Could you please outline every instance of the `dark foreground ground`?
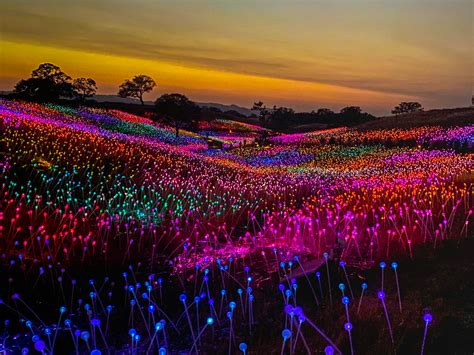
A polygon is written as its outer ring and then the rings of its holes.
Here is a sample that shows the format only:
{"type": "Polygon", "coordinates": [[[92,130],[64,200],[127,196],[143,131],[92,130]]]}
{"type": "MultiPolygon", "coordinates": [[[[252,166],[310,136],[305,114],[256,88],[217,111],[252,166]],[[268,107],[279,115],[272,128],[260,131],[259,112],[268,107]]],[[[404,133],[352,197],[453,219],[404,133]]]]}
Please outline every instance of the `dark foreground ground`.
{"type": "MultiPolygon", "coordinates": [[[[433,320],[428,329],[424,354],[473,354],[474,347],[474,239],[465,239],[460,241],[448,241],[435,250],[429,245],[418,248],[414,261],[398,259],[398,271],[401,293],[403,314],[399,311],[393,270],[388,267],[385,271],[385,289],[387,296],[386,303],[394,334],[395,343],[392,347],[381,302],[376,298],[376,290],[380,289],[381,272],[378,266],[370,270],[362,271],[352,270],[353,277],[351,281],[356,300],[350,307],[350,317],[354,326],[352,333],[354,352],[360,354],[420,354],[424,325],[423,316],[427,311],[433,315],[433,320]],[[360,293],[360,284],[364,278],[369,286],[363,300],[359,316],[357,314],[357,305],[360,293]]],[[[322,328],[339,346],[344,353],[350,353],[346,332],[343,328],[345,317],[340,290],[334,287],[333,294],[333,308],[329,306],[327,297],[323,309],[307,307],[314,303],[311,293],[301,279],[300,302],[308,318],[322,328]]],[[[251,340],[253,353],[268,354],[280,352],[282,341],[281,332],[283,328],[281,307],[269,302],[264,307],[266,316],[259,319],[259,325],[251,340]]],[[[302,330],[310,348],[316,353],[322,353],[325,345],[320,336],[307,324],[303,323],[302,330]]],[[[339,268],[333,271],[333,275],[339,274],[339,282],[334,276],[333,285],[345,281],[344,276],[339,268]]],[[[304,354],[304,347],[300,347],[300,351],[304,354]]]]}
{"type": "MultiPolygon", "coordinates": [[[[341,267],[331,261],[332,307],[328,295],[326,272],[325,266],[320,270],[324,296],[321,307],[316,307],[314,297],[304,277],[298,279],[297,305],[301,306],[306,316],[335,342],[344,354],[350,354],[348,334],[343,328],[346,318],[338,284],[343,281],[346,285],[345,294],[350,297],[349,314],[353,326],[352,335],[354,354],[420,354],[424,328],[423,315],[428,312],[433,315],[433,320],[428,329],[424,354],[473,354],[474,347],[474,238],[457,241],[446,241],[435,250],[432,245],[419,246],[416,251],[415,260],[397,259],[403,312],[399,311],[394,273],[388,260],[385,275],[386,304],[394,336],[394,344],[392,345],[382,305],[376,294],[381,286],[381,270],[378,265],[369,270],[347,269],[354,296],[353,300],[341,267]],[[368,284],[359,315],[357,311],[362,281],[368,284]]],[[[238,305],[234,322],[235,342],[232,353],[238,354],[238,344],[243,341],[248,344],[248,354],[280,354],[282,345],[281,331],[285,328],[284,306],[278,286],[278,281],[271,277],[255,288],[254,323],[250,335],[248,324],[240,315],[239,300],[229,286],[229,302],[233,296],[238,305]]],[[[83,295],[87,298],[87,281],[91,276],[100,281],[106,275],[118,282],[114,287],[114,296],[109,301],[115,305],[110,320],[110,336],[108,341],[111,353],[123,354],[128,353],[127,331],[130,326],[125,294],[121,291],[120,278],[125,267],[108,265],[100,268],[85,268],[76,274],[83,295]]],[[[47,323],[54,324],[57,320],[57,309],[52,310],[51,304],[63,304],[60,293],[52,291],[47,282],[43,288],[41,282],[31,289],[33,282],[2,267],[0,275],[2,285],[9,285],[8,278],[14,276],[14,285],[8,286],[20,291],[24,300],[36,300],[31,305],[47,323]]],[[[229,323],[225,316],[225,306],[221,321],[203,334],[200,350],[201,354],[229,354],[229,323]]],[[[30,336],[14,314],[0,307],[0,321],[10,320],[9,340],[2,335],[2,340],[15,354],[24,346],[31,346],[30,336]],[[17,335],[15,342],[10,339],[17,335]]],[[[164,299],[164,308],[175,322],[183,309],[178,300],[180,292],[176,279],[165,280],[168,286],[164,299]]],[[[185,320],[178,323],[182,335],[177,335],[171,328],[168,332],[171,354],[186,353],[192,343],[185,320]]],[[[312,353],[323,354],[327,342],[306,322],[302,322],[301,330],[312,353]]],[[[67,330],[61,330],[58,336],[58,346],[61,354],[75,353],[67,330]]],[[[80,328],[87,329],[88,325],[84,317],[67,314],[80,328]]],[[[309,276],[317,295],[321,295],[315,274],[309,276]]],[[[306,354],[305,348],[299,339],[295,354],[306,354]]],[[[7,299],[12,290],[5,288],[0,289],[2,299],[7,299]]],[[[136,278],[144,280],[148,272],[136,270],[136,278]]],[[[82,343],[80,353],[89,353],[82,343]]],[[[288,344],[284,353],[289,355],[288,344]]],[[[219,296],[215,296],[217,309],[219,296]]],[[[146,346],[137,353],[144,353],[146,346]]],[[[104,302],[107,294],[104,288],[104,302]]],[[[66,295],[66,305],[70,301],[66,295]]]]}

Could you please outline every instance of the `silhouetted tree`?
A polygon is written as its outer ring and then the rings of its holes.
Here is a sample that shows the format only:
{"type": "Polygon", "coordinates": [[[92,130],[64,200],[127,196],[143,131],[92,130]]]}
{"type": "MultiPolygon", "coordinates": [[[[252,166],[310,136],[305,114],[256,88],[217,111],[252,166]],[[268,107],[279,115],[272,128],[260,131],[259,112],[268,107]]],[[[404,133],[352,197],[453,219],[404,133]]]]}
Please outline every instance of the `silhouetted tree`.
{"type": "Polygon", "coordinates": [[[371,120],[375,118],[374,116],[367,113],[363,112],[359,106],[349,106],[342,109],[341,110],[339,115],[339,119],[342,124],[350,125],[354,125],[371,120]]]}
{"type": "Polygon", "coordinates": [[[253,111],[258,111],[259,115],[259,119],[261,122],[265,122],[267,119],[270,112],[263,103],[262,101],[257,101],[259,102],[255,102],[252,108],[253,111]]]}
{"type": "Polygon", "coordinates": [[[392,109],[392,114],[398,115],[403,114],[420,111],[424,110],[421,104],[417,102],[401,102],[399,105],[395,106],[393,110],[392,109]]]}
{"type": "Polygon", "coordinates": [[[341,109],[340,113],[344,115],[360,115],[362,111],[360,107],[358,106],[350,106],[346,107],[343,107],[345,108],[341,109]]]}
{"type": "Polygon", "coordinates": [[[274,106],[273,110],[269,115],[268,120],[274,128],[286,128],[293,124],[295,120],[295,112],[293,109],[285,107],[278,107],[274,106]]]}
{"type": "Polygon", "coordinates": [[[19,96],[26,99],[43,102],[57,101],[61,97],[72,97],[73,93],[72,79],[68,75],[61,71],[60,67],[50,63],[44,63],[39,65],[39,67],[33,71],[30,78],[19,81],[16,85],[14,91],[19,96]]]}
{"type": "Polygon", "coordinates": [[[321,108],[316,111],[316,115],[321,116],[330,116],[336,114],[333,111],[328,108],[321,108]]]}
{"type": "Polygon", "coordinates": [[[177,138],[179,134],[179,129],[189,125],[194,121],[200,119],[200,107],[183,95],[174,93],[176,94],[165,94],[161,96],[156,100],[155,105],[156,112],[161,115],[174,126],[177,138]]]}
{"type": "Polygon", "coordinates": [[[86,98],[94,96],[97,90],[96,82],[93,79],[89,78],[75,78],[72,84],[73,86],[74,96],[78,98],[81,102],[85,101],[86,98]]]}
{"type": "Polygon", "coordinates": [[[146,75],[137,75],[130,80],[126,80],[120,85],[118,95],[119,96],[124,98],[129,97],[139,99],[142,105],[144,104],[143,97],[144,94],[153,90],[156,85],[155,81],[150,77],[146,75]]]}

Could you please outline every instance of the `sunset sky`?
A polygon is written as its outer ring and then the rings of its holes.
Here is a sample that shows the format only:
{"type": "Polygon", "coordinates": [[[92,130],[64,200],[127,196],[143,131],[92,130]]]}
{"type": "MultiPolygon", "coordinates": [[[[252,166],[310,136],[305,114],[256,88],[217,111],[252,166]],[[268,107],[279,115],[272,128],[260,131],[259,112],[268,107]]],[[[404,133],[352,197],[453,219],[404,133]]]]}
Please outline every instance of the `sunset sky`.
{"type": "Polygon", "coordinates": [[[11,90],[19,78],[26,78],[42,61],[57,64],[72,77],[86,76],[96,79],[101,94],[116,94],[118,86],[123,80],[142,73],[153,77],[159,86],[145,98],[151,100],[164,93],[177,92],[187,94],[193,101],[233,103],[249,107],[255,100],[263,100],[267,105],[290,106],[298,110],[311,110],[326,106],[336,110],[348,105],[358,105],[370,113],[385,114],[396,104],[403,100],[417,100],[427,108],[468,106],[471,102],[473,74],[472,0],[304,0],[269,0],[265,1],[229,0],[180,1],[144,0],[115,1],[109,0],[7,0],[2,2],[0,13],[0,90],[11,90]]]}

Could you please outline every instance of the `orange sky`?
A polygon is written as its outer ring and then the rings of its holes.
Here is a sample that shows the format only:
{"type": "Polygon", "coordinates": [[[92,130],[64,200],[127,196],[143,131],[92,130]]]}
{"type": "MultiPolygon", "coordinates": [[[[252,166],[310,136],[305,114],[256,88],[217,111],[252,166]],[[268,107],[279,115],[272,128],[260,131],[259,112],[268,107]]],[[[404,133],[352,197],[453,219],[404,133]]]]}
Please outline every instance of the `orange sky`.
{"type": "Polygon", "coordinates": [[[89,76],[97,81],[100,93],[115,94],[119,83],[136,74],[148,74],[156,80],[158,87],[146,97],[151,100],[165,92],[181,92],[196,101],[230,103],[251,106],[254,101],[261,100],[270,105],[283,105],[306,111],[327,106],[337,110],[346,105],[358,105],[367,111],[377,114],[388,113],[393,106],[403,100],[418,100],[427,108],[469,106],[472,90],[472,1],[406,0],[318,0],[214,1],[97,0],[57,1],[11,0],[2,5],[0,28],[0,90],[10,90],[19,79],[27,77],[39,63],[54,62],[72,77],[89,76]]]}

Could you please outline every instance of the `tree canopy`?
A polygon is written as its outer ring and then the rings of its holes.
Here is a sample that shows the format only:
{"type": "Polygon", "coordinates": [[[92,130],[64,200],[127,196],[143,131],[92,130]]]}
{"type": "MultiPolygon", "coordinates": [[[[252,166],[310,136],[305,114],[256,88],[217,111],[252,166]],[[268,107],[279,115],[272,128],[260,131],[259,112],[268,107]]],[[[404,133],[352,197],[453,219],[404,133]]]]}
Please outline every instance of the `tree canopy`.
{"type": "Polygon", "coordinates": [[[72,82],[74,92],[74,96],[78,98],[81,102],[85,100],[85,98],[94,96],[97,90],[96,82],[93,79],[89,78],[77,78],[72,82]]]}
{"type": "Polygon", "coordinates": [[[200,107],[183,95],[175,93],[171,94],[164,94],[157,99],[155,103],[155,109],[158,115],[161,115],[165,120],[169,122],[175,127],[176,137],[178,137],[180,129],[189,125],[200,118],[200,107]]]}
{"type": "Polygon", "coordinates": [[[16,85],[14,91],[17,94],[22,98],[36,101],[45,102],[57,101],[61,97],[72,97],[74,93],[71,77],[62,71],[59,66],[49,63],[42,63],[37,69],[33,70],[30,78],[28,79],[20,80],[16,85]]]}
{"type": "Polygon", "coordinates": [[[423,111],[423,108],[421,104],[417,102],[401,102],[399,105],[395,106],[393,110],[392,109],[392,114],[398,115],[403,114],[420,111],[423,111]]]}
{"type": "Polygon", "coordinates": [[[144,105],[143,96],[144,94],[153,90],[157,83],[150,77],[146,75],[137,75],[130,80],[126,80],[120,85],[118,95],[124,98],[128,97],[133,98],[140,100],[141,104],[144,105]]]}

